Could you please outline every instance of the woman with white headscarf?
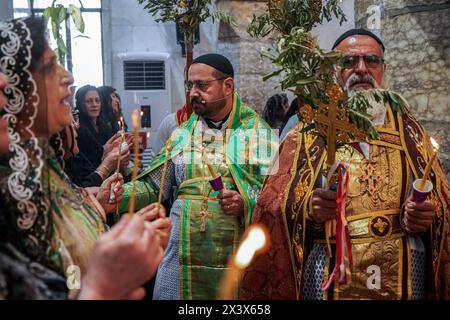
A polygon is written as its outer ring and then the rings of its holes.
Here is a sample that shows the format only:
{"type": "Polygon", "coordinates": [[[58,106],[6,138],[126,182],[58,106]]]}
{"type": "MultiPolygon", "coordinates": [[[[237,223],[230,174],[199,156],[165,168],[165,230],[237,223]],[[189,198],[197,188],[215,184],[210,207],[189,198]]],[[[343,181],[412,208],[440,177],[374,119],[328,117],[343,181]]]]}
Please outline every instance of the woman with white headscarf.
{"type": "MultiPolygon", "coordinates": [[[[0,186],[2,207],[0,211],[0,256],[2,263],[0,270],[0,298],[12,296],[4,282],[11,277],[11,273],[23,275],[31,272],[32,277],[23,276],[21,287],[13,288],[16,292],[22,288],[27,289],[22,298],[37,298],[64,297],[60,279],[68,276],[68,289],[78,289],[77,285],[69,287],[69,280],[80,271],[85,283],[81,298],[131,298],[142,297],[141,285],[155,272],[163,251],[158,228],[170,226],[170,221],[160,219],[157,224],[145,225],[141,217],[122,219],[120,224],[94,243],[105,230],[105,211],[113,211],[116,202],[110,202],[111,183],[122,182],[120,177],[113,177],[105,181],[96,198],[87,192],[71,184],[61,167],[63,151],[58,134],[72,122],[69,100],[70,95],[69,86],[73,81],[72,76],[57,62],[55,54],[49,47],[44,35],[45,26],[41,19],[29,18],[0,23],[0,74],[6,74],[7,83],[2,85],[0,97],[3,109],[0,129],[6,125],[9,139],[8,152],[0,158],[0,186]],[[124,267],[123,261],[128,261],[133,270],[132,274],[119,274],[124,267]],[[44,281],[45,285],[38,281],[34,282],[36,277],[44,281]],[[20,262],[9,266],[10,261],[20,262]]],[[[118,184],[115,199],[120,202],[122,188],[118,184]]],[[[0,142],[6,135],[0,131],[0,142]]],[[[155,214],[149,210],[143,214],[155,214]]]]}

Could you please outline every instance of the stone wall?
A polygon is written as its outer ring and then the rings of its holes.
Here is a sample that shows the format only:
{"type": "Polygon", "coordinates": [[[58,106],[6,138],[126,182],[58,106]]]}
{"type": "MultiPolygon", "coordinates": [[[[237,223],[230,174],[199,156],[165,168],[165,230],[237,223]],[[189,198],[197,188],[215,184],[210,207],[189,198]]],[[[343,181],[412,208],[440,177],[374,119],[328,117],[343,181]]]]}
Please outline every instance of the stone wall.
{"type": "Polygon", "coordinates": [[[367,23],[372,14],[367,12],[370,5],[379,5],[381,16],[380,33],[386,45],[386,53],[385,57],[389,66],[386,81],[388,87],[403,94],[409,102],[411,110],[426,128],[429,134],[435,138],[441,146],[439,155],[447,175],[450,178],[450,141],[449,137],[450,125],[450,0],[361,0],[355,2],[356,25],[367,29],[367,23]]]}
{"type": "MultiPolygon", "coordinates": [[[[274,69],[269,60],[261,57],[260,53],[263,48],[273,47],[276,39],[269,37],[259,40],[250,37],[246,30],[252,19],[253,14],[260,15],[262,12],[267,10],[267,0],[216,0],[217,8],[232,15],[236,20],[238,27],[233,29],[228,25],[222,23],[219,28],[217,50],[229,58],[235,68],[236,77],[235,78],[237,87],[242,97],[243,101],[253,108],[258,111],[262,111],[267,99],[272,95],[281,91],[278,87],[279,79],[273,78],[265,82],[261,79],[264,75],[269,73],[274,69]]],[[[346,11],[348,21],[341,26],[334,20],[324,24],[313,30],[313,34],[319,37],[319,42],[322,47],[328,49],[340,33],[354,26],[354,20],[353,16],[354,10],[353,0],[346,0],[343,6],[345,13],[346,11]]],[[[294,97],[288,92],[290,100],[294,97]]]]}

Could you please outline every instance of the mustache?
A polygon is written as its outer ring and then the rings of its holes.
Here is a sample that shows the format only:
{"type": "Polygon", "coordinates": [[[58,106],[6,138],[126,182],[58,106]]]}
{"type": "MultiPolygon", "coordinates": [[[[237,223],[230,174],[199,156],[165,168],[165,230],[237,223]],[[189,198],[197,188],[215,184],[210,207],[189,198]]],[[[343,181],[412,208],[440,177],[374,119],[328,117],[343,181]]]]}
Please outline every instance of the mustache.
{"type": "Polygon", "coordinates": [[[357,83],[361,83],[363,82],[370,83],[375,89],[377,86],[377,84],[375,80],[370,74],[365,74],[363,75],[355,73],[348,78],[345,87],[348,89],[357,83]]]}
{"type": "Polygon", "coordinates": [[[194,104],[203,104],[203,99],[199,97],[193,97],[190,99],[191,105],[194,104]]]}

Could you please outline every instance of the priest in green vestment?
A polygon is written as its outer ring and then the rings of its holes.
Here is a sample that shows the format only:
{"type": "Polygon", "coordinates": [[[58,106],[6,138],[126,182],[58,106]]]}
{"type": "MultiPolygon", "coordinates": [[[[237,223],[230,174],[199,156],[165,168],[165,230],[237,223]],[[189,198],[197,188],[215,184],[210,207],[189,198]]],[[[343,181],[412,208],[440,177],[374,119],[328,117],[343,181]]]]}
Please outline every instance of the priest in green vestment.
{"type": "MultiPolygon", "coordinates": [[[[195,113],[173,133],[166,145],[143,173],[138,176],[135,196],[136,210],[157,201],[161,189],[163,202],[173,196],[174,201],[170,213],[173,227],[165,257],[157,275],[153,299],[216,299],[218,294],[218,286],[224,272],[227,268],[229,256],[235,251],[245,227],[251,222],[252,212],[263,182],[278,148],[278,139],[270,128],[255,111],[243,104],[234,87],[234,70],[228,59],[218,54],[206,54],[195,59],[189,70],[185,89],[190,91],[191,103],[195,113]],[[213,174],[220,175],[225,189],[214,192],[209,182],[213,174]]],[[[127,184],[125,188],[124,199],[120,206],[120,212],[128,212],[132,184],[127,184]]]]}

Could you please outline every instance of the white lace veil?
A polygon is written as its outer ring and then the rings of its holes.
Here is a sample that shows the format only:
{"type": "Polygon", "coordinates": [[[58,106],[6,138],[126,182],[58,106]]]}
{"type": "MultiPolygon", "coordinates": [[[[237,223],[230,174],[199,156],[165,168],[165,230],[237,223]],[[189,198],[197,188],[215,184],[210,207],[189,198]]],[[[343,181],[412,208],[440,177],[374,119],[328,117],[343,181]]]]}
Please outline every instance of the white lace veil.
{"type": "Polygon", "coordinates": [[[39,101],[36,84],[32,76],[31,66],[37,61],[32,61],[33,42],[30,29],[27,24],[29,18],[0,22],[0,69],[8,78],[8,83],[4,91],[7,97],[7,104],[4,110],[3,118],[7,119],[9,124],[8,131],[10,141],[9,152],[10,150],[9,163],[11,170],[7,180],[8,189],[12,202],[17,205],[16,224],[19,232],[23,237],[27,251],[31,251],[31,255],[42,255],[42,250],[47,254],[50,249],[50,240],[48,234],[49,219],[47,214],[49,206],[42,191],[41,176],[44,164],[44,159],[43,151],[32,128],[36,118],[39,101]]]}

